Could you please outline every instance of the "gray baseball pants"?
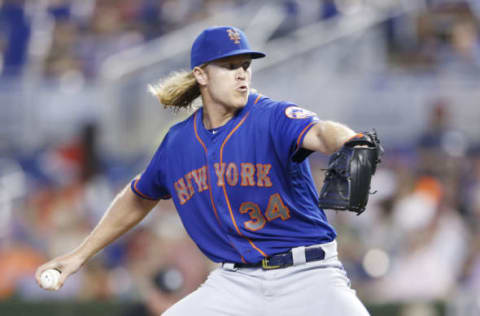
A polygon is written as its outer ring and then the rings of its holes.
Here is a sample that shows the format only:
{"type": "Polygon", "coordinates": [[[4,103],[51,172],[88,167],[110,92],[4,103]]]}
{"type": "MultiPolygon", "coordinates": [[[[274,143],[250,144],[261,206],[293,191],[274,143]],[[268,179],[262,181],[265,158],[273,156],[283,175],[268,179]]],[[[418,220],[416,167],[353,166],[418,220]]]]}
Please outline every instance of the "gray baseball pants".
{"type": "Polygon", "coordinates": [[[369,316],[368,312],[356,295],[354,290],[350,288],[350,282],[337,256],[336,241],[321,245],[327,255],[324,260],[299,264],[286,268],[271,270],[263,270],[259,268],[246,268],[234,269],[233,265],[225,264],[211,272],[208,278],[198,289],[175,304],[165,312],[163,316],[183,316],[187,315],[210,316],[310,316],[318,315],[341,316],[369,316]]]}

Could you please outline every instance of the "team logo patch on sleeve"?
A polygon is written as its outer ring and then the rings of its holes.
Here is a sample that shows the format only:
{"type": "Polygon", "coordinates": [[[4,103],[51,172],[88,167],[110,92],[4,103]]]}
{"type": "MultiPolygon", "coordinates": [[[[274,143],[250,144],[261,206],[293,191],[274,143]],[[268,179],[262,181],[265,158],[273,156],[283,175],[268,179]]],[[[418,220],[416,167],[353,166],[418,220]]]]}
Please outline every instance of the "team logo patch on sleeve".
{"type": "Polygon", "coordinates": [[[310,111],[299,107],[294,106],[290,106],[285,109],[285,114],[288,118],[295,119],[302,119],[310,117],[315,117],[316,115],[316,113],[310,111]]]}

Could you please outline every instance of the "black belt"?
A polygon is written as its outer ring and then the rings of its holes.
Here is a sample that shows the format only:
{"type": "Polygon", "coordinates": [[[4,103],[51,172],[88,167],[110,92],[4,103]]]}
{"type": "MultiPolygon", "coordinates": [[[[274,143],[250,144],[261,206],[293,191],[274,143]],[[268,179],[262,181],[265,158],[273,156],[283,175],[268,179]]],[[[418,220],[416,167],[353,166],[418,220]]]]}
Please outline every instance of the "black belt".
{"type": "MultiPolygon", "coordinates": [[[[285,268],[294,265],[292,251],[287,252],[273,255],[269,257],[265,258],[261,261],[256,263],[235,263],[234,266],[236,268],[255,268],[260,267],[265,270],[285,268]]],[[[305,248],[305,252],[306,262],[309,262],[322,260],[325,258],[325,254],[324,250],[320,247],[312,247],[308,248],[305,248]]]]}

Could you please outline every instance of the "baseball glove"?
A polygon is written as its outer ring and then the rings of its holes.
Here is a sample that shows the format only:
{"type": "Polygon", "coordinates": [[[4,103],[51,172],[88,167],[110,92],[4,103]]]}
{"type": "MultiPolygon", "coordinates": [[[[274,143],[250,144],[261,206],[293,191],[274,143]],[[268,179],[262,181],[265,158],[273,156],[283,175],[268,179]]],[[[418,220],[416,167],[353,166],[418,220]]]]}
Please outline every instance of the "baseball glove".
{"type": "Polygon", "coordinates": [[[319,204],[320,208],[339,210],[346,210],[354,212],[359,215],[364,211],[368,201],[370,190],[371,177],[375,173],[377,164],[381,162],[381,158],[383,154],[383,149],[374,129],[372,132],[364,132],[356,135],[346,142],[342,148],[330,157],[325,179],[320,193],[319,204]]]}

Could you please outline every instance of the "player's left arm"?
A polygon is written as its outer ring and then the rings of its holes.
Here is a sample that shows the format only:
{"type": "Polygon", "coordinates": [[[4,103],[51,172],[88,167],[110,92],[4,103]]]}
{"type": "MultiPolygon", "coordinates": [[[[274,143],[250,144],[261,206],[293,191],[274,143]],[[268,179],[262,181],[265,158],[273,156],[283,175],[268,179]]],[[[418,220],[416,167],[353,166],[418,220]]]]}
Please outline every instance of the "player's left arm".
{"type": "Polygon", "coordinates": [[[318,151],[329,155],[339,150],[347,140],[353,137],[356,133],[348,127],[340,123],[331,121],[319,121],[313,126],[312,126],[305,136],[301,147],[313,151],[318,151]]]}

